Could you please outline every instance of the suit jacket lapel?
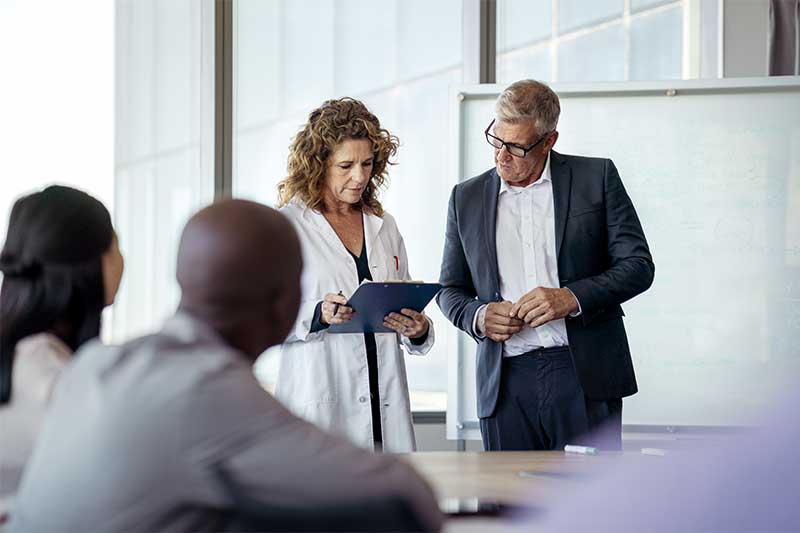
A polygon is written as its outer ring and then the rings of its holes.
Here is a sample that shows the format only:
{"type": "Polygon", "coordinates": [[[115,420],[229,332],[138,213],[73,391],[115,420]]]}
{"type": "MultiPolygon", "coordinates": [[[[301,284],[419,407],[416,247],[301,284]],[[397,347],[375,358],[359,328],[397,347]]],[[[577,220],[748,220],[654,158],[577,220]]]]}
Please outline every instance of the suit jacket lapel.
{"type": "Polygon", "coordinates": [[[492,270],[491,275],[491,281],[493,285],[493,291],[497,292],[499,285],[499,279],[496,244],[496,227],[498,198],[500,187],[500,179],[495,169],[485,183],[483,198],[484,227],[487,252],[492,270]]]}
{"type": "Polygon", "coordinates": [[[551,172],[554,203],[555,232],[557,257],[559,256],[563,242],[567,216],[569,209],[572,182],[571,169],[562,155],[554,151],[551,151],[551,172]]]}

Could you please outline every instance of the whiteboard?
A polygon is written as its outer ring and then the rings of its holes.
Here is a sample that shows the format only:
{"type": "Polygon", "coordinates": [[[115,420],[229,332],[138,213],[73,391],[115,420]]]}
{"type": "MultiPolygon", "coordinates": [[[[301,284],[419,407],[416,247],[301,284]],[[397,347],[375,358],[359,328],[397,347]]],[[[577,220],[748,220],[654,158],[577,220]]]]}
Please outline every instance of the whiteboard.
{"type": "MultiPolygon", "coordinates": [[[[611,158],[615,163],[642,222],[657,267],[652,289],[622,305],[640,392],[624,401],[623,422],[626,426],[726,426],[751,424],[775,395],[788,386],[800,386],[800,104],[800,77],[741,79],[552,86],[561,98],[560,137],[555,148],[560,153],[611,158]]],[[[493,103],[503,86],[485,85],[452,91],[453,174],[462,181],[493,167],[492,152],[482,133],[493,116],[493,103]]],[[[475,341],[459,331],[457,340],[450,340],[448,419],[448,438],[479,438],[475,400],[475,341]]]]}

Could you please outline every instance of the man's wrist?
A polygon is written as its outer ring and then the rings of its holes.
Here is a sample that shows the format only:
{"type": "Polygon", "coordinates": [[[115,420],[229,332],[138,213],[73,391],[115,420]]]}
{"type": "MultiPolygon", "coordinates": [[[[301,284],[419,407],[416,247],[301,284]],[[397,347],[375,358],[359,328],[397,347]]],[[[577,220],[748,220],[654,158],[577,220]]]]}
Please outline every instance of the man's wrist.
{"type": "Polygon", "coordinates": [[[488,304],[483,304],[476,312],[473,321],[473,330],[475,334],[478,338],[485,338],[485,315],[488,304]]]}
{"type": "Polygon", "coordinates": [[[574,304],[568,314],[568,316],[572,317],[576,317],[582,315],[582,311],[580,303],[578,299],[572,291],[567,287],[562,288],[567,291],[571,296],[573,300],[574,304]]]}

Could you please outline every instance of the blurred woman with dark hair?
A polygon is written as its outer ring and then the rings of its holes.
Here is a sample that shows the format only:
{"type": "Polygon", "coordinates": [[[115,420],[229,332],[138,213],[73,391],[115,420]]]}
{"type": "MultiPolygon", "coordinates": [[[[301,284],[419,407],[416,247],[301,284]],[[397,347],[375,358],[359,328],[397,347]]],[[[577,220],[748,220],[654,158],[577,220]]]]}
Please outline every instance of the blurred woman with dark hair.
{"type": "Polygon", "coordinates": [[[31,451],[55,381],[73,353],[83,344],[99,335],[102,309],[114,301],[124,267],[109,213],[102,203],[86,193],[68,187],[52,186],[17,200],[11,211],[6,239],[0,257],[0,271],[3,275],[0,297],[0,429],[0,516],[15,492],[24,466],[31,451]]]}

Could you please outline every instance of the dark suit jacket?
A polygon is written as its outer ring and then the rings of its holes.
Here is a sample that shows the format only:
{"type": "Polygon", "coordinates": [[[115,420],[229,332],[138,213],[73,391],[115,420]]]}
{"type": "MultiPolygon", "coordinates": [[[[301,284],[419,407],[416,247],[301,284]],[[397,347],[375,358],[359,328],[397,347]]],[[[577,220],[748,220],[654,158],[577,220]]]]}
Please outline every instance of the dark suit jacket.
{"type": "MultiPolygon", "coordinates": [[[[551,164],[558,271],[561,286],[570,288],[580,302],[582,315],[566,320],[567,335],[577,375],[586,397],[598,400],[624,397],[638,392],[620,304],[649,288],[654,278],[654,266],[642,228],[632,203],[611,160],[563,155],[552,151],[551,164]]],[[[502,345],[487,338],[478,339],[472,329],[474,313],[485,303],[501,300],[496,252],[496,220],[500,177],[493,169],[455,186],[451,194],[440,280],[443,287],[437,297],[438,304],[450,321],[477,340],[477,392],[479,417],[491,417],[495,408],[501,375],[502,345]]]]}

